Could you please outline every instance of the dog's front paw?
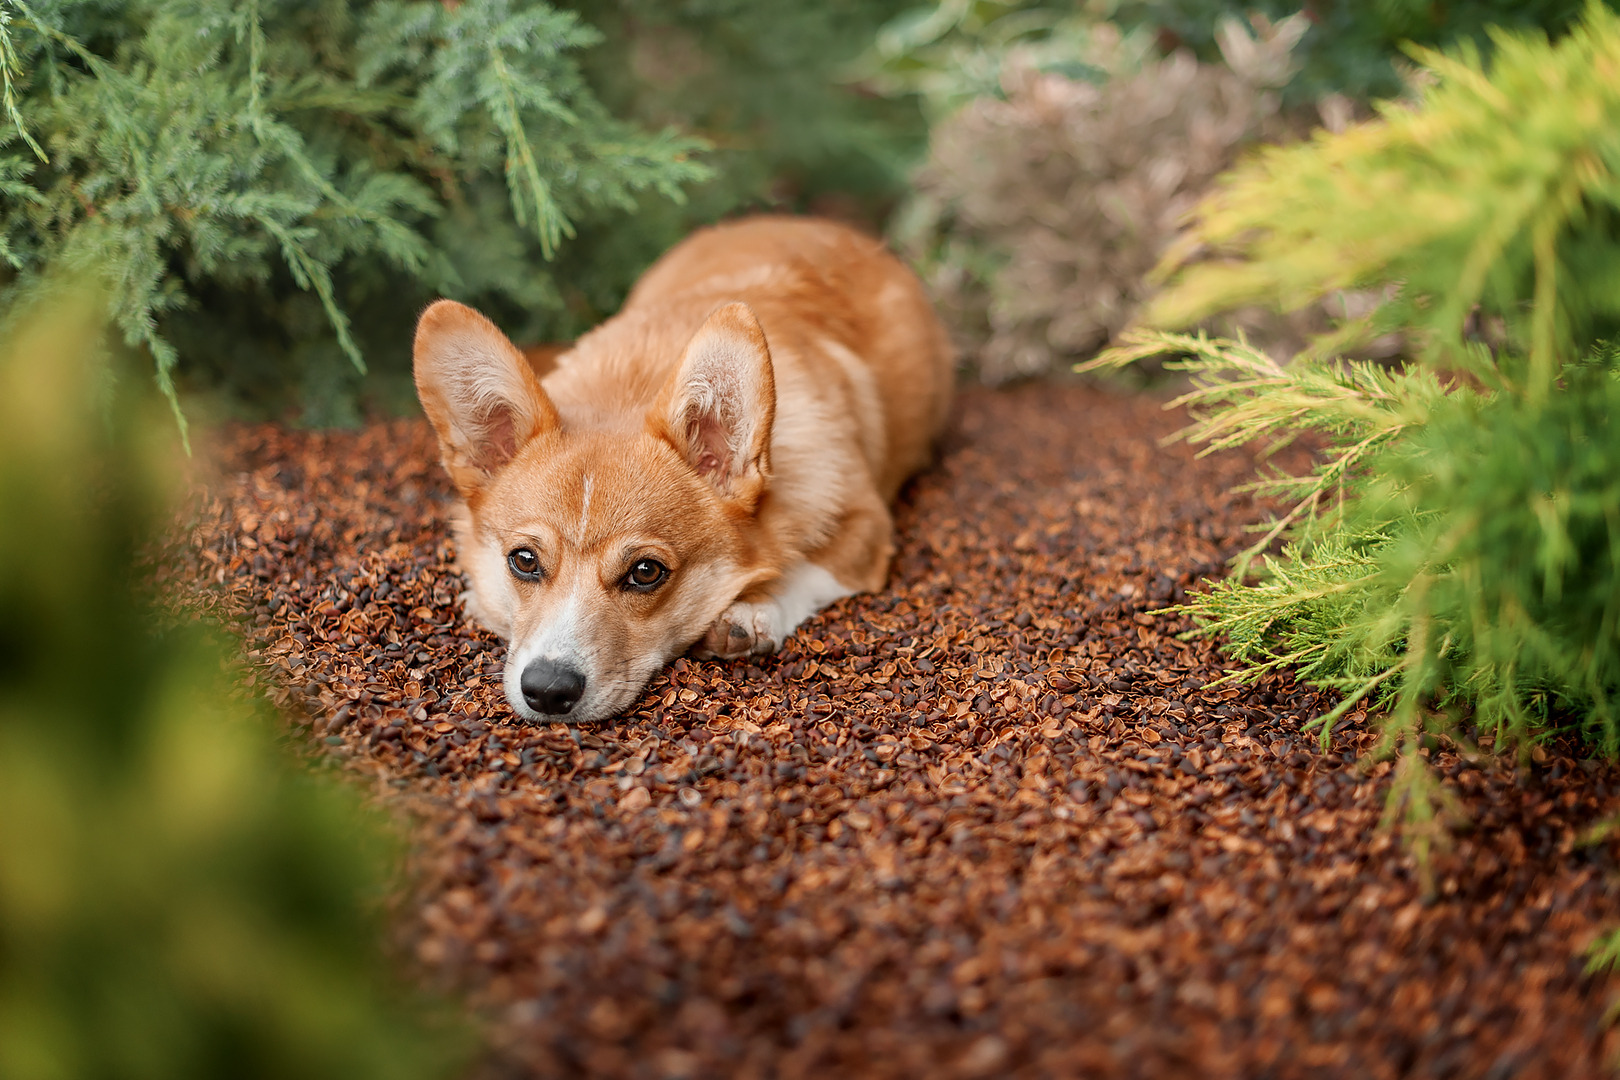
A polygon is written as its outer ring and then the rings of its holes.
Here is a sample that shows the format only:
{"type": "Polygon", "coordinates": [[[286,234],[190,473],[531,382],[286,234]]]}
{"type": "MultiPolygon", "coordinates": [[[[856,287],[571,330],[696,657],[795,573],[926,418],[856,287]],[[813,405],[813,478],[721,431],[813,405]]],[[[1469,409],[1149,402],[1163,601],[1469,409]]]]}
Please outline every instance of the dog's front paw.
{"type": "Polygon", "coordinates": [[[781,635],[777,628],[777,608],[773,603],[754,603],[738,601],[730,605],[710,627],[697,648],[699,655],[730,659],[773,652],[779,647],[781,635]]]}

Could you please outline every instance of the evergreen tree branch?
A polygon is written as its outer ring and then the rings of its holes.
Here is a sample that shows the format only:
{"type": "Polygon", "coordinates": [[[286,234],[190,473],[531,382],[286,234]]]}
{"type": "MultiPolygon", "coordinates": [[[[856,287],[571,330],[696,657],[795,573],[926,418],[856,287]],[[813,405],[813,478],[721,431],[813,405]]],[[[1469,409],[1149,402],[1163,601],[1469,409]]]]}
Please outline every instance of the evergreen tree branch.
{"type": "Polygon", "coordinates": [[[10,33],[11,15],[5,8],[15,0],[3,0],[0,4],[0,100],[18,135],[42,163],[49,163],[48,157],[29,131],[18,104],[15,83],[22,75],[21,68],[10,33]]]}
{"type": "Polygon", "coordinates": [[[520,226],[530,226],[530,207],[532,203],[532,226],[541,244],[542,253],[549,259],[564,235],[573,236],[573,229],[553,200],[548,186],[542,178],[523,125],[512,75],[499,48],[492,45],[489,49],[490,72],[496,91],[489,100],[491,113],[507,142],[506,174],[515,215],[520,226]]]}
{"type": "Polygon", "coordinates": [[[150,354],[157,382],[178,414],[177,377],[192,342],[175,339],[216,318],[192,302],[199,294],[240,304],[249,321],[270,310],[291,345],[314,334],[277,291],[309,293],[349,367],[366,370],[352,306],[402,291],[423,299],[473,283],[516,307],[561,303],[558,288],[536,264],[553,258],[579,216],[626,210],[643,189],[671,196],[707,174],[698,139],[638,132],[608,115],[582,78],[573,55],[599,36],[541,0],[378,0],[334,7],[317,18],[297,0],[202,0],[182,6],[142,0],[112,7],[0,0],[0,104],[8,111],[0,141],[50,149],[49,161],[0,154],[0,259],[15,271],[2,299],[19,297],[56,264],[71,263],[107,277],[109,311],[131,345],[150,354]],[[459,218],[455,229],[435,224],[450,214],[459,218]]]}

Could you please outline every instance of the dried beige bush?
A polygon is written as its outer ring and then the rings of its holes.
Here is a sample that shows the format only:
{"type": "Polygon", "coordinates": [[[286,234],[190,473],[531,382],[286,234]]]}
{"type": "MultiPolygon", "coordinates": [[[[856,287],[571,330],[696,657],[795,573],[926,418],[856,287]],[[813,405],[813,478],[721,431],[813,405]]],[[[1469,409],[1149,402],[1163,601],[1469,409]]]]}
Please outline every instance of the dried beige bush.
{"type": "Polygon", "coordinates": [[[1090,55],[1077,58],[1097,82],[1039,69],[1014,47],[1001,68],[1002,97],[978,97],[935,127],[928,160],[916,178],[915,194],[895,228],[899,244],[923,269],[982,379],[993,383],[1035,373],[1095,351],[1126,325],[1151,290],[1148,275],[1177,233],[1187,212],[1248,145],[1290,137],[1298,127],[1282,118],[1276,89],[1293,73],[1290,52],[1307,25],[1302,15],[1273,24],[1257,20],[1253,33],[1233,19],[1220,32],[1224,64],[1202,64],[1186,51],[1156,58],[1142,39],[1125,37],[1103,22],[1088,35],[1090,55]]]}

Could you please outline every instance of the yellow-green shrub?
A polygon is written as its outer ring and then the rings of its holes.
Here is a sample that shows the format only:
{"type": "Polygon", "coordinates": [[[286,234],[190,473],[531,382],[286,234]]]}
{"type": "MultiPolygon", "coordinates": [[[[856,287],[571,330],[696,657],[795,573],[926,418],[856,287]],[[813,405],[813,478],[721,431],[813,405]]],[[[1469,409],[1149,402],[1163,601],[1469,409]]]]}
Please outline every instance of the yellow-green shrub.
{"type": "Polygon", "coordinates": [[[0,347],[0,1075],[12,1080],[101,1077],[409,1078],[445,1075],[462,1055],[465,1040],[442,1024],[425,1024],[422,1004],[396,985],[381,955],[379,916],[396,851],[381,822],[337,781],[296,765],[264,707],[247,693],[220,645],[196,627],[157,617],[136,560],[164,511],[174,466],[174,432],[160,410],[96,412],[91,391],[100,381],[96,310],[81,299],[29,317],[0,347]]]}

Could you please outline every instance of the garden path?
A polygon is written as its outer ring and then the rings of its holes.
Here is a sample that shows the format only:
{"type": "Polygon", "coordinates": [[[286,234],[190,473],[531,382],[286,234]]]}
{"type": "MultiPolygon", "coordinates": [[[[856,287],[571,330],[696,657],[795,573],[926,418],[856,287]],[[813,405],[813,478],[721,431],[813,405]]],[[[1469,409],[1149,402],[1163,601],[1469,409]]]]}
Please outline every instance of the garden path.
{"type": "Polygon", "coordinates": [[[1437,896],[1425,903],[1411,857],[1379,825],[1390,765],[1357,763],[1373,740],[1359,716],[1323,752],[1301,728],[1323,701],[1279,678],[1252,689],[1212,686],[1223,660],[1208,644],[1180,642],[1183,618],[1160,611],[1236,551],[1259,508],[1229,491],[1254,465],[1237,453],[1201,460],[1158,441],[1185,421],[1153,401],[1063,383],[964,392],[939,466],[910,486],[898,513],[900,548],[890,589],[843,602],[804,626],[780,655],[756,662],[676,662],[622,719],[588,730],[516,726],[499,693],[500,644],[463,617],[444,524],[449,495],[426,424],[402,420],[351,433],[299,433],[268,426],[225,429],[211,452],[219,467],[190,532],[190,574],[209,581],[208,601],[246,619],[257,681],[296,717],[295,741],[359,774],[412,821],[414,880],[396,915],[399,938],[424,980],[458,988],[489,1021],[491,1075],[641,1077],[722,1076],[1600,1077],[1616,1046],[1603,1021],[1612,986],[1582,975],[1581,948],[1620,917],[1612,845],[1579,846],[1582,830],[1617,810],[1620,773],[1552,745],[1526,768],[1441,747],[1432,754],[1472,824],[1434,862],[1437,896]]]}

